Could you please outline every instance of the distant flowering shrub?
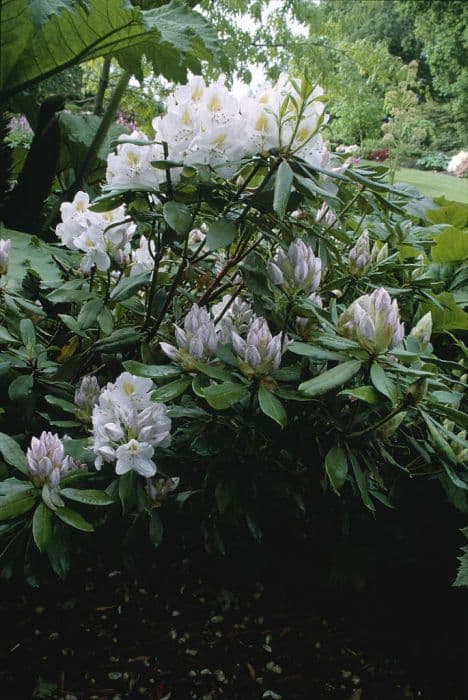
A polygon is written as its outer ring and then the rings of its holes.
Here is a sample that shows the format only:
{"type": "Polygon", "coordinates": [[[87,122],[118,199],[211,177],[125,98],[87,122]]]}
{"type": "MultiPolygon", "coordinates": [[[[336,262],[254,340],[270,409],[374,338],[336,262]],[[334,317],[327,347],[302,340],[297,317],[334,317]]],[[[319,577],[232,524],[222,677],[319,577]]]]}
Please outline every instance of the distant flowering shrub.
{"type": "Polygon", "coordinates": [[[0,536],[7,575],[24,556],[29,581],[41,576],[45,556],[58,576],[65,576],[84,539],[99,527],[119,538],[126,563],[147,539],[157,548],[167,523],[179,520],[183,541],[201,537],[209,551],[228,552],[231,538],[249,534],[259,542],[284,523],[332,537],[356,517],[356,498],[377,518],[380,508],[396,507],[407,477],[435,480],[459,508],[468,487],[463,344],[455,335],[466,326],[463,302],[463,208],[447,202],[440,207],[386,184],[380,168],[374,170],[335,160],[325,147],[322,131],[327,122],[321,89],[304,78],[265,85],[241,102],[220,80],[208,85],[197,76],[168,97],[166,112],[153,121],[154,135],[126,134],[108,156],[106,180],[97,198],[82,190],[62,206],[55,247],[10,231],[0,241],[0,455],[0,536]]]}
{"type": "Polygon", "coordinates": [[[34,133],[27,119],[24,115],[12,117],[8,125],[9,133],[6,138],[6,143],[8,143],[11,148],[20,147],[27,148],[30,144],[34,135],[34,133]]]}
{"type": "Polygon", "coordinates": [[[370,158],[371,160],[380,161],[384,161],[388,159],[389,155],[389,149],[387,148],[380,148],[382,149],[377,149],[371,153],[370,158]]]}
{"type": "Polygon", "coordinates": [[[464,177],[468,175],[468,151],[461,151],[453,156],[449,162],[447,166],[447,171],[452,174],[456,175],[458,177],[464,177]]]}
{"type": "Polygon", "coordinates": [[[360,151],[360,147],[356,144],[352,145],[350,145],[341,144],[336,147],[335,152],[338,154],[344,154],[351,155],[356,154],[360,151]]]}

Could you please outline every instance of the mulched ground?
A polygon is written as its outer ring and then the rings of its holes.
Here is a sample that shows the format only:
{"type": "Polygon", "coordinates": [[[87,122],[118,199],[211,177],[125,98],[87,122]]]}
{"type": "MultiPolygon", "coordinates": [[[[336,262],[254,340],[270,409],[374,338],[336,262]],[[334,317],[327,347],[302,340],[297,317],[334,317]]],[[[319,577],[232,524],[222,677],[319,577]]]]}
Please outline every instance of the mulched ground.
{"type": "Polygon", "coordinates": [[[314,574],[306,564],[291,576],[278,563],[256,581],[235,562],[223,567],[215,560],[202,556],[161,565],[155,555],[138,580],[103,565],[91,566],[62,583],[35,590],[4,587],[0,605],[0,697],[5,699],[56,698],[99,700],[125,698],[228,700],[343,698],[349,700],[381,700],[403,698],[433,698],[439,700],[466,700],[468,693],[464,621],[458,612],[467,600],[461,592],[447,591],[447,598],[411,594],[404,600],[404,586],[394,595],[368,590],[359,594],[337,589],[329,590],[313,586],[314,574]]]}

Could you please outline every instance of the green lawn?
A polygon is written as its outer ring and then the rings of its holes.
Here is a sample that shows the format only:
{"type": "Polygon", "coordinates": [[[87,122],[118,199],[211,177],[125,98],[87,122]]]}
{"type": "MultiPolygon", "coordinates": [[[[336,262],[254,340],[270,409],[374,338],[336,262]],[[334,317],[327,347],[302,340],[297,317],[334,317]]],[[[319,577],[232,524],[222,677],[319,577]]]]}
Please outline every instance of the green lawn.
{"type": "Polygon", "coordinates": [[[396,175],[396,182],[401,182],[410,184],[414,186],[423,194],[431,197],[444,196],[448,199],[468,204],[468,179],[464,179],[437,172],[433,172],[407,168],[402,168],[397,170],[396,175]]]}

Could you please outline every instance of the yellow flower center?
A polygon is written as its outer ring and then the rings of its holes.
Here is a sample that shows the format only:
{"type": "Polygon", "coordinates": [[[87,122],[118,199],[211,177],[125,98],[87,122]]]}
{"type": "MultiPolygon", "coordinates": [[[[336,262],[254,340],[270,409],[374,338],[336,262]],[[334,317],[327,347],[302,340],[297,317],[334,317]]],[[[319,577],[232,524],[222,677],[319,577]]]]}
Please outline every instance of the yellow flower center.
{"type": "Polygon", "coordinates": [[[268,127],[268,116],[265,114],[261,114],[257,119],[255,125],[255,129],[258,131],[266,131],[268,127]]]}
{"type": "Polygon", "coordinates": [[[192,124],[192,119],[190,114],[188,110],[184,110],[183,114],[182,115],[182,121],[184,125],[189,126],[192,124]]]}
{"type": "Polygon", "coordinates": [[[200,100],[202,98],[203,94],[203,86],[199,83],[192,91],[191,95],[192,101],[196,102],[200,100]]]}
{"type": "Polygon", "coordinates": [[[220,110],[222,105],[218,95],[214,94],[210,99],[208,103],[208,108],[211,112],[215,112],[220,110]]]}
{"type": "Polygon", "coordinates": [[[226,134],[224,133],[225,134],[220,134],[215,137],[212,142],[213,144],[214,145],[219,146],[223,145],[226,139],[226,134]]]}
{"type": "Polygon", "coordinates": [[[136,168],[139,164],[140,159],[138,154],[136,152],[132,151],[128,151],[126,154],[127,162],[130,168],[136,168]]]}

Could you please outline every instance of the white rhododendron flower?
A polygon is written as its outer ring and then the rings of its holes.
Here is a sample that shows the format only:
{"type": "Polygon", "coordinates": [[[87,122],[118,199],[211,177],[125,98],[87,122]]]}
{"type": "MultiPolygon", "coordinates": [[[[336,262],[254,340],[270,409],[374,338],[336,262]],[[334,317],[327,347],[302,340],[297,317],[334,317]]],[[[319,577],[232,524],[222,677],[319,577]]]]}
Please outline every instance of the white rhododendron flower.
{"type": "Polygon", "coordinates": [[[79,191],[72,202],[66,202],[61,205],[62,222],[56,227],[56,233],[63,245],[72,250],[83,252],[80,268],[83,272],[88,273],[94,268],[100,271],[106,271],[110,268],[112,261],[121,266],[126,265],[130,257],[131,249],[130,243],[135,232],[136,228],[135,224],[127,220],[124,206],[102,213],[94,212],[89,209],[90,204],[88,194],[79,191]]]}
{"type": "Polygon", "coordinates": [[[145,477],[150,477],[154,475],[155,471],[155,465],[152,459],[154,452],[154,448],[148,442],[140,442],[133,438],[127,443],[119,446],[116,451],[116,474],[121,475],[133,470],[145,477]]]}
{"type": "Polygon", "coordinates": [[[133,264],[130,271],[130,276],[132,276],[152,271],[154,269],[155,261],[154,262],[155,249],[154,242],[149,243],[148,239],[143,234],[140,239],[140,243],[138,248],[132,251],[132,256],[133,264]],[[150,245],[151,247],[151,253],[150,250],[150,245]]]}
{"type": "Polygon", "coordinates": [[[170,359],[179,361],[186,369],[194,368],[193,360],[204,362],[211,358],[217,348],[218,340],[214,322],[209,311],[204,307],[199,308],[197,304],[193,304],[191,309],[184,319],[183,329],[176,325],[174,327],[178,348],[168,343],[161,342],[160,346],[163,351],[170,359]]]}
{"type": "Polygon", "coordinates": [[[111,264],[110,258],[106,251],[106,242],[102,230],[96,226],[91,226],[74,239],[74,244],[76,248],[84,253],[83,257],[80,264],[80,269],[84,272],[89,272],[95,266],[99,271],[107,271],[111,264]]]}
{"type": "Polygon", "coordinates": [[[10,239],[0,239],[0,275],[4,275],[7,273],[9,264],[9,256],[11,245],[10,239]]]}
{"type": "Polygon", "coordinates": [[[199,229],[194,229],[190,231],[188,239],[188,244],[189,246],[196,245],[205,241],[206,238],[206,234],[203,230],[199,229]]]}
{"type": "Polygon", "coordinates": [[[86,469],[87,468],[74,460],[69,456],[65,456],[63,443],[56,434],[49,432],[43,431],[39,438],[33,437],[30,446],[27,451],[27,464],[30,476],[35,486],[41,487],[46,483],[51,489],[55,489],[60,485],[61,478],[74,471],[86,469]]]}
{"type": "Polygon", "coordinates": [[[231,339],[233,329],[241,336],[245,335],[248,331],[255,317],[251,304],[245,301],[239,296],[234,298],[229,295],[224,295],[222,301],[212,307],[212,313],[216,323],[216,329],[221,343],[228,343],[231,339]],[[219,323],[216,321],[220,317],[219,323]]]}
{"type": "Polygon", "coordinates": [[[321,273],[321,261],[319,257],[315,255],[311,247],[306,245],[301,239],[297,239],[290,244],[287,253],[280,249],[274,259],[268,262],[267,267],[267,273],[272,284],[281,286],[287,294],[293,295],[300,292],[311,293],[317,289],[320,283],[321,273]]]}
{"type": "Polygon", "coordinates": [[[165,181],[165,174],[163,170],[158,170],[151,165],[151,161],[164,159],[164,153],[161,144],[151,144],[143,132],[134,131],[131,135],[122,134],[119,138],[120,143],[117,147],[117,152],[109,154],[107,161],[107,168],[106,175],[107,185],[103,188],[119,192],[131,189],[147,191],[158,190],[160,182],[165,181]],[[128,142],[132,140],[148,142],[148,145],[139,145],[128,142]]]}
{"type": "MultiPolygon", "coordinates": [[[[177,87],[167,100],[166,112],[152,120],[156,143],[150,142],[144,134],[136,131],[129,136],[121,136],[117,152],[109,155],[105,189],[109,191],[142,190],[157,190],[166,177],[165,170],[151,167],[151,161],[164,159],[163,142],[167,144],[169,160],[186,165],[204,164],[216,169],[220,175],[227,178],[232,176],[238,168],[237,160],[259,153],[266,154],[273,150],[287,150],[296,153],[313,165],[321,165],[327,157],[327,150],[319,130],[327,120],[322,99],[323,91],[318,87],[311,89],[303,97],[300,86],[291,84],[284,74],[275,85],[267,84],[260,87],[253,96],[240,100],[225,86],[222,78],[207,85],[201,77],[195,76],[186,85],[177,87]],[[146,144],[129,143],[133,140],[148,142],[146,144]]],[[[171,168],[172,181],[177,181],[182,168],[171,168]]]]}
{"type": "Polygon", "coordinates": [[[170,443],[171,420],[167,415],[166,405],[151,401],[152,382],[150,379],[134,376],[124,371],[114,383],[109,383],[101,393],[97,404],[94,408],[92,417],[93,429],[93,449],[96,455],[95,466],[100,470],[104,462],[115,463],[116,474],[123,474],[132,470],[146,477],[153,476],[156,472],[156,465],[153,459],[155,447],[167,447],[170,443]]]}
{"type": "Polygon", "coordinates": [[[396,300],[392,301],[386,289],[380,288],[368,295],[363,295],[356,300],[343,312],[338,321],[338,331],[343,335],[356,341],[371,354],[376,355],[383,353],[396,347],[402,342],[404,335],[404,324],[400,323],[398,306],[396,300]]]}
{"type": "Polygon", "coordinates": [[[270,332],[267,321],[264,318],[260,317],[254,320],[250,327],[245,341],[234,329],[231,335],[234,349],[239,359],[239,364],[242,372],[248,376],[264,376],[269,374],[280,366],[282,355],[289,341],[286,336],[282,341],[281,334],[274,336],[270,332]]]}

